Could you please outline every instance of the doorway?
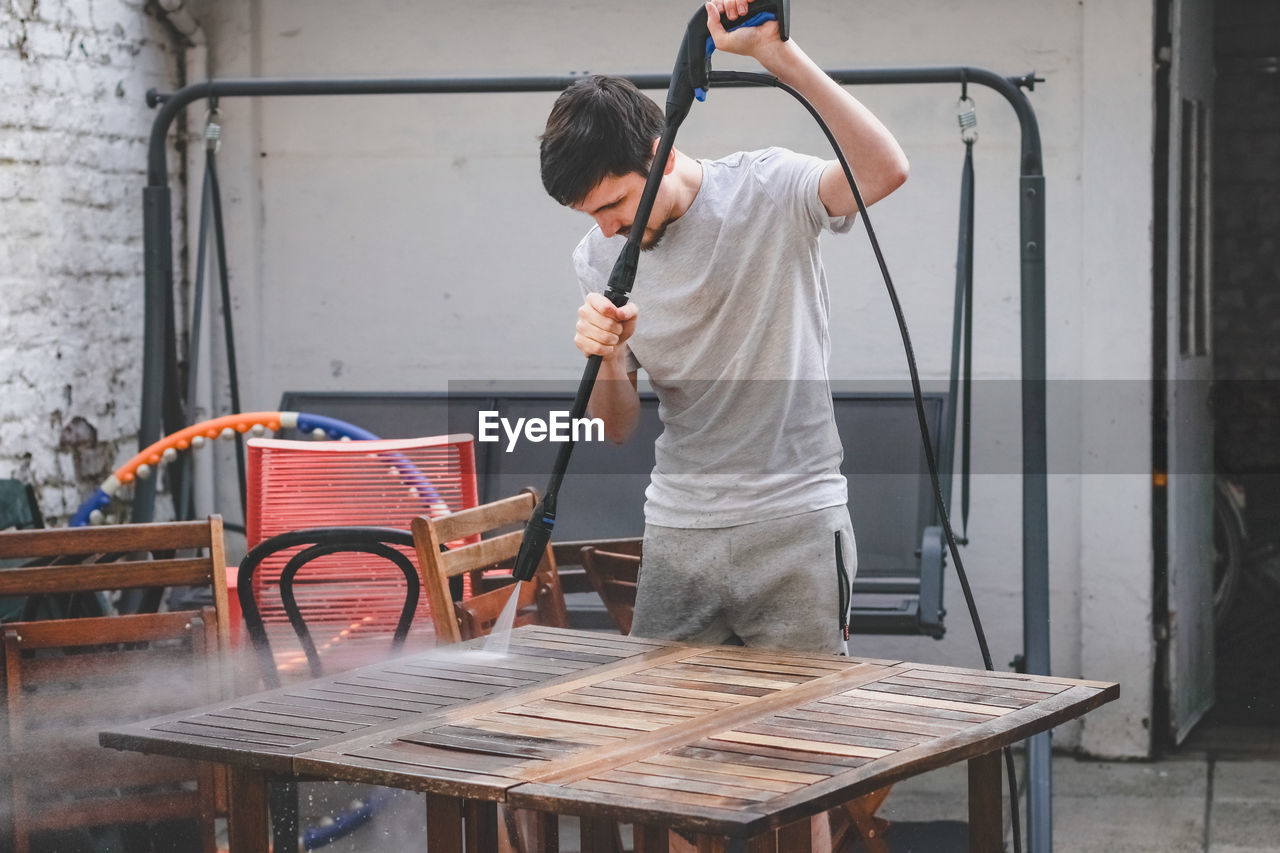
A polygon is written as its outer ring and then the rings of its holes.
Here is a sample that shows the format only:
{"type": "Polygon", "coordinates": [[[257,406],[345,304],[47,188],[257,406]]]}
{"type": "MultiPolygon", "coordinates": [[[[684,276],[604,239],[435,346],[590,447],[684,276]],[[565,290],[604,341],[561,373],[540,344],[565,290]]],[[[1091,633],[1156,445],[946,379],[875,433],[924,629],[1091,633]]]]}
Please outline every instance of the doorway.
{"type": "Polygon", "coordinates": [[[1280,588],[1280,54],[1280,5],[1270,0],[1219,0],[1215,7],[1215,115],[1213,123],[1214,176],[1213,295],[1215,468],[1239,519],[1242,534],[1234,566],[1228,564],[1234,543],[1218,538],[1219,575],[1232,570],[1234,587],[1216,620],[1216,704],[1210,720],[1236,726],[1280,726],[1280,588]]]}

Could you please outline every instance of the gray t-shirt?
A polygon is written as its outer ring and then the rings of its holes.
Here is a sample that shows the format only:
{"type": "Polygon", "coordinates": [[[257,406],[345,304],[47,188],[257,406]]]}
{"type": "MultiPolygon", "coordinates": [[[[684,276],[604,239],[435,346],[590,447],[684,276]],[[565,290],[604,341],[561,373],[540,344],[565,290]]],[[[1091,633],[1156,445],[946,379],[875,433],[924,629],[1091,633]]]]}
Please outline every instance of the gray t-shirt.
{"type": "MultiPolygon", "coordinates": [[[[632,298],[640,308],[635,332],[628,342],[628,369],[643,368],[658,396],[664,430],[655,447],[655,465],[646,495],[646,522],[679,529],[728,527],[840,505],[847,502],[847,486],[839,469],[843,452],[834,421],[827,370],[830,347],[828,285],[819,255],[818,238],[822,231],[847,232],[853,219],[829,217],[817,193],[824,161],[775,148],[700,162],[704,180],[686,214],[670,224],[659,246],[641,254],[632,298]]],[[[582,290],[602,292],[625,237],[605,238],[597,226],[584,237],[573,254],[582,290]]]]}

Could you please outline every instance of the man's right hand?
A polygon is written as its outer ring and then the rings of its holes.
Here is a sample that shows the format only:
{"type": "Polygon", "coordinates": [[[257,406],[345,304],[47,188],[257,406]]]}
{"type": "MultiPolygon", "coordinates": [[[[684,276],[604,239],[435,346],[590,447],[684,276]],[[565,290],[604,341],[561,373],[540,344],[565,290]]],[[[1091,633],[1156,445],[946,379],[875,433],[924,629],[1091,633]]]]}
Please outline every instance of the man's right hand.
{"type": "Polygon", "coordinates": [[[585,356],[598,355],[607,360],[620,359],[625,350],[622,345],[634,332],[638,309],[634,302],[629,302],[620,308],[614,305],[602,294],[592,292],[579,309],[574,344],[585,356]]]}

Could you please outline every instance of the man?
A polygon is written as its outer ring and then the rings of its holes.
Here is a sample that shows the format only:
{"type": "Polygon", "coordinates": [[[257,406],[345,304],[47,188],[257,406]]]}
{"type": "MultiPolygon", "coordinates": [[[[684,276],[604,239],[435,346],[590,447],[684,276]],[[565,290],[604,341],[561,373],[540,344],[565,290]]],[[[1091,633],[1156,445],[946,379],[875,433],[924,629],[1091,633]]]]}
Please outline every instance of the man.
{"type": "MultiPolygon", "coordinates": [[[[829,349],[827,286],[817,247],[821,231],[847,232],[858,207],[839,164],[772,148],[705,162],[672,151],[642,241],[643,254],[630,304],[617,309],[601,293],[635,215],[664,119],[658,107],[624,80],[596,76],[577,82],[559,97],[549,118],[541,149],[543,183],[554,199],[592,216],[596,224],[573,253],[585,300],[579,311],[575,343],[584,354],[603,356],[590,407],[614,441],[625,440],[638,418],[637,371],[643,366],[659,398],[664,430],[655,447],[656,464],[646,493],[644,553],[632,634],[706,644],[738,642],[770,648],[837,653],[846,651],[847,590],[857,562],[827,376],[829,349]]],[[[708,27],[718,50],[752,57],[811,101],[836,136],[868,205],[887,195],[906,180],[907,159],[890,133],[867,109],[824,74],[793,41],[781,41],[775,21],[726,33],[719,16],[735,20],[747,14],[747,0],[707,2],[708,27]]]]}

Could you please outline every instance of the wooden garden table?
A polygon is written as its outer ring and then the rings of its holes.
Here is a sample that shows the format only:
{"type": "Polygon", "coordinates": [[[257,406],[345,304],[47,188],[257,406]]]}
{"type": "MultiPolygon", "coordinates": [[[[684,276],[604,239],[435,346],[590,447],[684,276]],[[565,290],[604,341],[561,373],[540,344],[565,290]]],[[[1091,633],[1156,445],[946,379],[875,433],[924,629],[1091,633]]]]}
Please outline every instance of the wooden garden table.
{"type": "Polygon", "coordinates": [[[722,647],[710,648],[570,630],[530,627],[513,632],[508,656],[480,652],[480,640],[444,648],[101,733],[102,745],[222,763],[231,769],[231,850],[266,850],[268,837],[267,782],[273,778],[345,780],[427,792],[427,846],[431,853],[496,849],[495,805],[582,817],[584,851],[615,821],[637,824],[637,849],[666,850],[668,827],[698,835],[702,849],[809,850],[807,817],[907,777],[964,760],[969,762],[971,851],[1002,850],[1001,748],[1083,714],[1119,696],[1116,684],[888,661],[722,647]]]}

